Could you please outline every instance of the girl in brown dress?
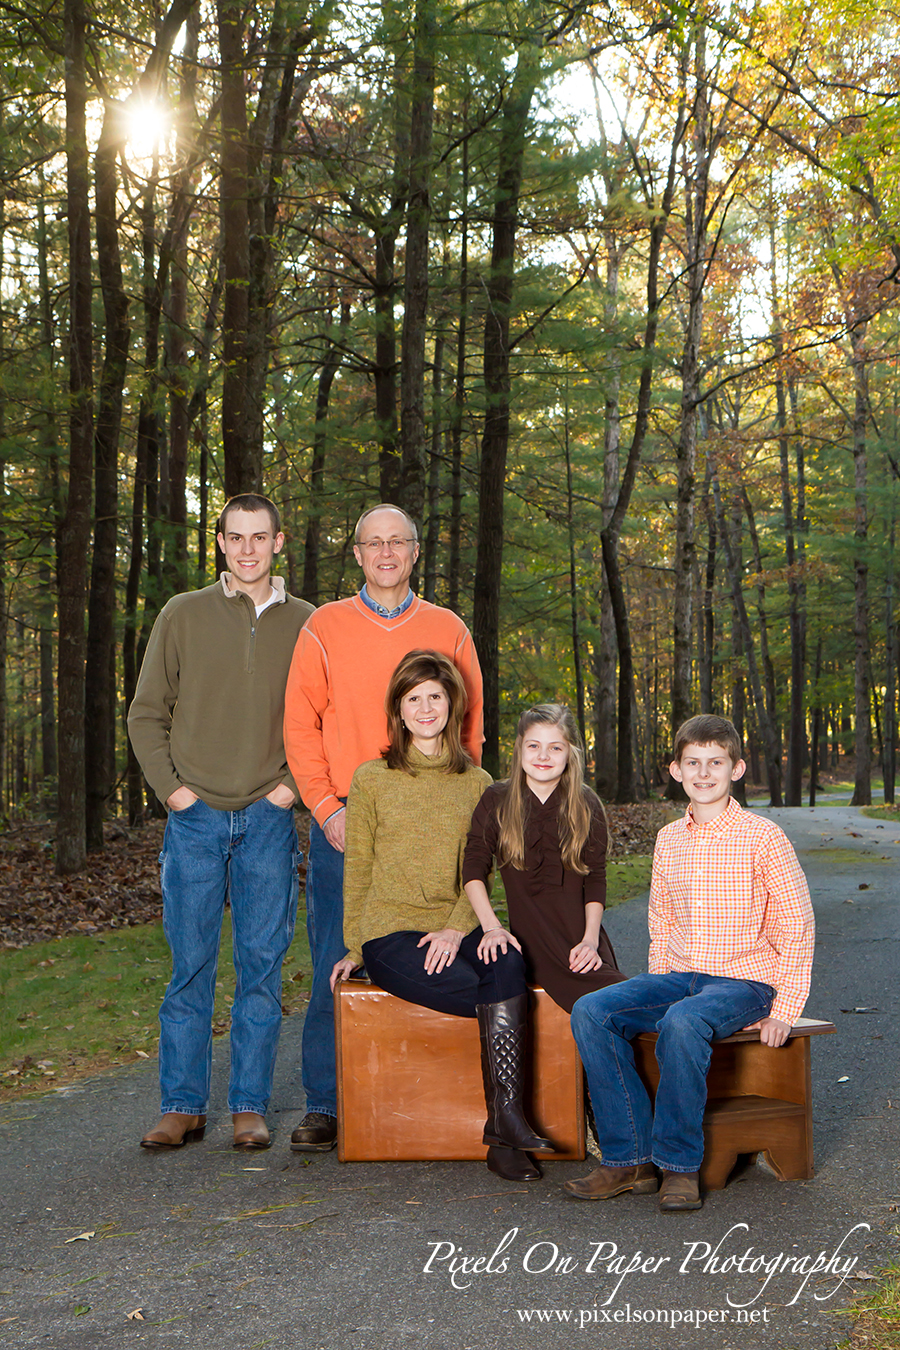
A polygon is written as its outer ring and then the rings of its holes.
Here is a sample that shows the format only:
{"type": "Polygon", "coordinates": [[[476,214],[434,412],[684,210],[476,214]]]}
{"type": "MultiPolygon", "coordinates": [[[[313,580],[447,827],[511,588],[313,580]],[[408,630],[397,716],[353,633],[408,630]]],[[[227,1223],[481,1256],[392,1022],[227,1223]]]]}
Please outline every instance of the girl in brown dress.
{"type": "Polygon", "coordinates": [[[601,926],[606,894],[605,873],[607,830],[602,804],[583,779],[583,753],[574,716],[564,705],[544,704],[528,709],[519,720],[509,780],[488,787],[475,810],[468,837],[463,868],[464,889],[485,931],[477,952],[486,961],[511,945],[524,954],[529,982],[543,986],[557,1004],[569,1013],[579,996],[627,978],[619,972],[611,943],[601,926]],[[510,929],[501,927],[491,907],[487,885],[496,858],[505,887],[510,929]]]}

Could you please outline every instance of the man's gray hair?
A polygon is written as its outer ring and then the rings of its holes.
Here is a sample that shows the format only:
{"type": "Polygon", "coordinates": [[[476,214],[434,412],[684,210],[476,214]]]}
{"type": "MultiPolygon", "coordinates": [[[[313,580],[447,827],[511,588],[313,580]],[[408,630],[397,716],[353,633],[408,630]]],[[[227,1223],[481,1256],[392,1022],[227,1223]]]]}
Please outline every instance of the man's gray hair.
{"type": "Polygon", "coordinates": [[[357,545],[360,541],[360,532],[364,522],[371,514],[385,510],[393,510],[402,515],[407,521],[413,541],[418,541],[418,531],[414,520],[403,508],[391,503],[380,503],[365,510],[360,516],[355,528],[354,541],[357,545]]]}

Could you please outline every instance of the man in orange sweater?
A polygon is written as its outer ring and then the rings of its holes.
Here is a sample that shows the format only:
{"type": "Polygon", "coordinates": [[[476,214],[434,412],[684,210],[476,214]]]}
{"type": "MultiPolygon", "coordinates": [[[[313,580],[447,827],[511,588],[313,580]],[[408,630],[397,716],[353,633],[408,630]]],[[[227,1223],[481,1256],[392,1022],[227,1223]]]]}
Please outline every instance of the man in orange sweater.
{"type": "Polygon", "coordinates": [[[380,504],[364,512],[356,526],[354,554],[366,580],[358,596],[324,605],[314,612],[299,636],[288,679],[285,702],[284,739],[288,762],[305,804],[312,812],[306,891],[307,925],[313,964],[312,988],[303,1031],[301,1066],[308,1113],[292,1133],[290,1146],[296,1151],[328,1151],[337,1143],[335,1046],[330,973],[346,951],[343,939],[343,864],[346,798],[354,771],[361,763],[378,757],[388,742],[384,697],[391,674],[407,652],[425,647],[448,655],[463,676],[470,700],[462,738],[476,765],[480,763],[482,742],[482,678],[471,634],[455,613],[417,598],[408,585],[419,551],[416,525],[406,512],[391,504],[380,504]]]}

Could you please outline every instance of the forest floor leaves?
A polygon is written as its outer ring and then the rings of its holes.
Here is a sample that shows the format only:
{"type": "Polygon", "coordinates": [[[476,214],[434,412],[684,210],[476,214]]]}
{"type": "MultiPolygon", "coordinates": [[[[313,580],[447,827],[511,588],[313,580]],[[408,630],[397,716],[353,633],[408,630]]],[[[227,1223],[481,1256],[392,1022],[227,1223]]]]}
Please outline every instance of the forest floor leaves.
{"type": "MultiPolygon", "coordinates": [[[[92,856],[80,875],[64,879],[55,874],[52,827],[44,823],[16,824],[0,839],[0,1101],[57,1088],[100,1070],[155,1057],[158,1031],[157,1011],[169,975],[169,953],[162,930],[158,867],[164,822],[154,821],[133,830],[116,821],[107,826],[107,851],[92,856]]],[[[652,841],[669,814],[663,803],[608,807],[613,859],[608,872],[608,900],[612,906],[648,889],[652,841]]],[[[282,994],[285,1016],[301,1010],[308,995],[311,964],[305,927],[303,889],[294,940],[285,962],[282,994]]],[[[225,913],[213,1027],[215,1036],[228,1032],[235,975],[231,960],[230,914],[225,913]]],[[[297,819],[301,848],[306,849],[309,817],[301,812],[297,819]]],[[[502,906],[502,887],[498,881],[495,903],[502,906]]]]}
{"type": "MultiPolygon", "coordinates": [[[[155,820],[134,829],[117,820],[107,825],[105,853],[90,855],[84,871],[72,877],[60,877],[55,873],[54,828],[49,821],[12,824],[0,839],[0,947],[14,947],[76,933],[93,934],[107,930],[145,925],[161,918],[158,862],[165,822],[155,820]]],[[[610,824],[612,860],[651,854],[656,833],[669,817],[667,805],[658,802],[606,806],[610,824]]],[[[298,813],[297,822],[301,848],[306,851],[309,823],[307,813],[298,813]]]]}

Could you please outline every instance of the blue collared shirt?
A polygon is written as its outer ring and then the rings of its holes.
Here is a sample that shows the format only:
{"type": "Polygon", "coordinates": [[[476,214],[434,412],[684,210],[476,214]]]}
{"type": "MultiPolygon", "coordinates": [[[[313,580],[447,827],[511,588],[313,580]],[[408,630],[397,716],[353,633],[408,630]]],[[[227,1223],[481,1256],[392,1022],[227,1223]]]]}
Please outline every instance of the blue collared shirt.
{"type": "Polygon", "coordinates": [[[364,584],[359,593],[359,598],[368,608],[381,617],[392,619],[399,617],[409,608],[415,596],[411,589],[407,592],[406,598],[395,609],[389,610],[372,599],[368,592],[366,584],[364,584]]]}

